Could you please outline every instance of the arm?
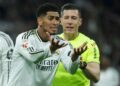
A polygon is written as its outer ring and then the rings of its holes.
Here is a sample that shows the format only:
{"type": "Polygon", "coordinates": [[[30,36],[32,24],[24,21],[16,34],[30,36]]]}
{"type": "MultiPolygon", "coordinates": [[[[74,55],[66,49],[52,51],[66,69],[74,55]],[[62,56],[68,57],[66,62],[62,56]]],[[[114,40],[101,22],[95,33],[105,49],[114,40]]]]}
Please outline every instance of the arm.
{"type": "Polygon", "coordinates": [[[61,55],[60,59],[64,66],[64,67],[66,70],[67,71],[72,74],[74,74],[76,71],[78,67],[78,63],[76,61],[72,62],[71,58],[71,54],[72,50],[69,46],[68,44],[67,46],[63,48],[60,50],[62,52],[60,53],[61,55]]]}
{"type": "MultiPolygon", "coordinates": [[[[0,76],[1,76],[2,70],[2,49],[0,45],[0,76]]],[[[0,44],[1,44],[1,38],[0,40],[0,44]]]]}
{"type": "Polygon", "coordinates": [[[87,65],[85,69],[83,69],[84,72],[86,76],[90,79],[95,82],[98,82],[100,78],[100,65],[99,64],[94,62],[89,62],[91,63],[87,63],[87,65]]]}
{"type": "MultiPolygon", "coordinates": [[[[87,42],[85,42],[86,43],[82,43],[84,44],[79,47],[80,48],[75,48],[73,49],[72,47],[72,52],[70,52],[71,50],[70,51],[66,53],[66,56],[68,59],[69,60],[65,59],[65,56],[61,56],[64,58],[62,60],[64,64],[66,67],[65,67],[69,72],[73,74],[74,73],[75,73],[79,65],[78,65],[81,55],[87,48],[86,46],[87,42]],[[67,57],[67,55],[68,55],[68,56],[67,57]],[[65,62],[65,60],[66,60],[66,61],[65,62]]],[[[62,50],[65,52],[63,53],[67,52],[64,50],[69,50],[67,49],[62,50]]]]}
{"type": "Polygon", "coordinates": [[[87,63],[87,66],[82,68],[82,65],[80,65],[80,67],[88,78],[93,81],[95,82],[99,81],[100,75],[100,59],[99,50],[95,42],[91,42],[93,43],[89,43],[87,47],[88,47],[88,48],[85,53],[83,53],[82,57],[85,57],[87,59],[85,60],[84,58],[80,58],[82,59],[80,63],[85,62],[87,63]]]}

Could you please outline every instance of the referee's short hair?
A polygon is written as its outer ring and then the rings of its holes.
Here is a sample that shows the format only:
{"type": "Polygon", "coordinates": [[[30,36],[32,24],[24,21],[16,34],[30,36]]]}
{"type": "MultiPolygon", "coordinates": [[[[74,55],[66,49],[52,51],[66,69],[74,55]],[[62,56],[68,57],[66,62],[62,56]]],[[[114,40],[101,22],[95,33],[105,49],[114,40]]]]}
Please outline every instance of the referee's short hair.
{"type": "Polygon", "coordinates": [[[80,18],[81,16],[80,8],[74,4],[70,3],[66,3],[68,4],[64,4],[61,8],[61,17],[63,15],[63,11],[66,10],[78,10],[80,18]]]}
{"type": "Polygon", "coordinates": [[[60,11],[58,7],[58,6],[52,3],[46,3],[44,4],[39,6],[36,13],[36,17],[38,17],[46,15],[48,11],[52,11],[60,13],[58,12],[60,11]]]}

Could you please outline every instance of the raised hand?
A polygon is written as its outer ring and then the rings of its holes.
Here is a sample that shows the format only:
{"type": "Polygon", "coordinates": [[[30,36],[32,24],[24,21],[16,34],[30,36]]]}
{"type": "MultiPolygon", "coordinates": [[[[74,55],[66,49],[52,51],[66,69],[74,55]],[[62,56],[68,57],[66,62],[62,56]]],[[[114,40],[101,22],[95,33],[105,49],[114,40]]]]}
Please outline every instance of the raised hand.
{"type": "Polygon", "coordinates": [[[68,44],[64,42],[61,43],[60,40],[59,40],[52,36],[47,32],[46,31],[47,37],[48,35],[49,40],[51,43],[50,48],[51,52],[54,52],[58,49],[66,46],[68,44]]]}
{"type": "Polygon", "coordinates": [[[80,47],[76,48],[74,48],[71,59],[72,59],[73,62],[85,51],[87,50],[87,42],[84,42],[80,47]]]}

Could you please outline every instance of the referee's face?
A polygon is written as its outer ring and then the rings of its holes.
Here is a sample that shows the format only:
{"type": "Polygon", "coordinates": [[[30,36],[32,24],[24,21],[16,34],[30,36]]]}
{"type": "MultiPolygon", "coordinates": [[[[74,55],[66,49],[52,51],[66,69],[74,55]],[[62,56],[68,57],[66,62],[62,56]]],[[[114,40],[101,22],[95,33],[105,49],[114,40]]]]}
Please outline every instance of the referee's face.
{"type": "Polygon", "coordinates": [[[42,22],[41,26],[44,31],[47,32],[48,32],[52,35],[56,34],[57,32],[57,28],[59,24],[60,20],[59,19],[59,13],[58,12],[50,11],[46,13],[48,14],[42,18],[42,22]]]}
{"type": "Polygon", "coordinates": [[[79,11],[78,10],[74,10],[70,9],[72,10],[64,10],[61,17],[61,24],[63,27],[63,29],[64,33],[69,34],[77,34],[78,32],[79,27],[81,24],[81,19],[79,15],[79,11]]]}

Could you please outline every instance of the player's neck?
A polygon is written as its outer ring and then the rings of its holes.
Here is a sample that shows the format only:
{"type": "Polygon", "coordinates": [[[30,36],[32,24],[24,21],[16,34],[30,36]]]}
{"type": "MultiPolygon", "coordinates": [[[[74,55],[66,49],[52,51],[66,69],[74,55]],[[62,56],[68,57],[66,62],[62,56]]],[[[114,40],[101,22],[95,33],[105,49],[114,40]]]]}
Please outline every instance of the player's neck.
{"type": "Polygon", "coordinates": [[[75,39],[79,34],[80,33],[74,34],[68,33],[64,33],[64,37],[66,41],[67,40],[70,41],[75,39]]]}

